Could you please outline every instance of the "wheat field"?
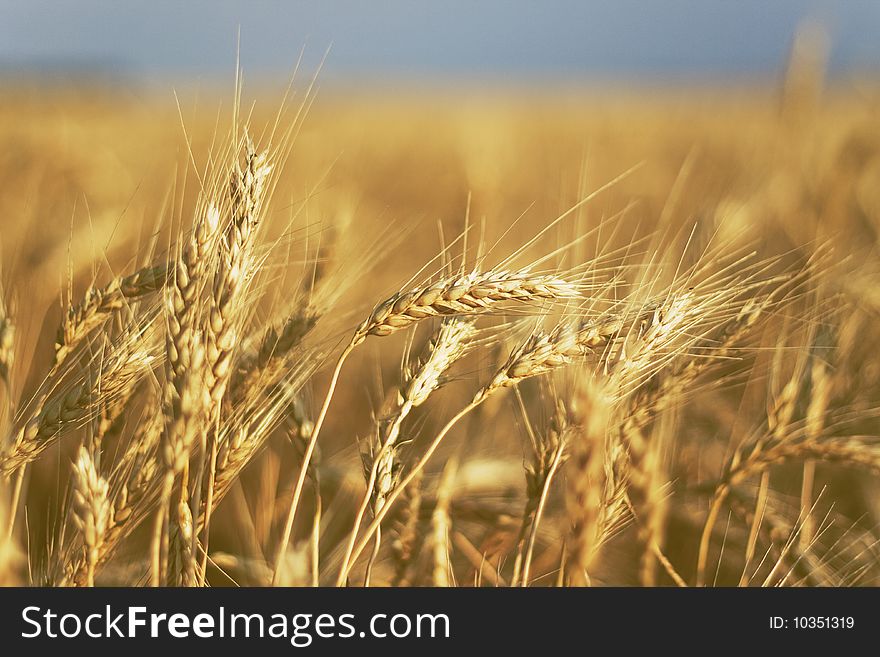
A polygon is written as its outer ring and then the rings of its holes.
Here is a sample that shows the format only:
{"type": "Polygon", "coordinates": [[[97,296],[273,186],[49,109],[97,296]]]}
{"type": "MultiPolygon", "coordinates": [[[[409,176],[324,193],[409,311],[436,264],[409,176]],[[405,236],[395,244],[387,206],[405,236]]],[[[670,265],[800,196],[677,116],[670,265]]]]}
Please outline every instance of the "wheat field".
{"type": "Polygon", "coordinates": [[[378,95],[315,90],[301,76],[286,96],[283,89],[171,94],[100,88],[10,88],[0,101],[0,578],[4,585],[336,586],[878,586],[880,434],[880,259],[880,98],[869,84],[824,91],[790,79],[777,87],[585,92],[378,95]]]}

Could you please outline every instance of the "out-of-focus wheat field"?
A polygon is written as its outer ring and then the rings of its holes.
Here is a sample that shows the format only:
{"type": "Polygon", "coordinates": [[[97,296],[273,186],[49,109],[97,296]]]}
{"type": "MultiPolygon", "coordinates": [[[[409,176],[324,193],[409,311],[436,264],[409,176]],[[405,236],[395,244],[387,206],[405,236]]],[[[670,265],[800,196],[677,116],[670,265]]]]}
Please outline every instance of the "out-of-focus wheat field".
{"type": "MultiPolygon", "coordinates": [[[[464,102],[451,92],[388,96],[332,91],[306,96],[307,80],[294,83],[294,96],[244,89],[237,121],[263,149],[276,122],[291,135],[289,156],[275,164],[246,299],[238,299],[233,361],[240,372],[266,330],[323,288],[334,294],[306,349],[283,366],[308,369],[272,416],[273,425],[211,515],[210,534],[193,543],[208,550],[206,583],[251,585],[284,584],[336,583],[370,468],[365,458],[379,419],[395,407],[403,362],[423,351],[436,319],[359,345],[342,368],[282,564],[275,563],[291,496],[302,462],[302,445],[323,401],[339,351],[377,303],[445,268],[488,269],[526,244],[517,266],[553,254],[539,269],[620,279],[622,287],[594,293],[606,300],[678,294],[719,270],[769,281],[763,287],[719,277],[719,311],[676,338],[721,344],[726,325],[764,303],[733,346],[717,353],[675,343],[611,405],[608,435],[623,433],[614,455],[585,455],[576,416],[586,405],[583,381],[613,377],[589,356],[502,390],[456,424],[383,520],[381,549],[371,558],[372,543],[354,560],[346,581],[353,585],[522,585],[525,559],[529,584],[878,585],[879,376],[880,96],[870,84],[823,90],[793,75],[776,87],[469,94],[464,102]],[[645,404],[651,415],[636,428],[647,455],[613,499],[606,490],[635,452],[631,404],[645,404]],[[706,368],[670,392],[656,383],[680,374],[688,361],[706,368]],[[600,520],[588,517],[590,490],[598,496],[600,520]],[[584,267],[607,256],[607,269],[584,267]],[[532,237],[565,214],[533,243],[532,237]]],[[[237,158],[219,147],[233,126],[233,94],[140,93],[98,88],[42,89],[23,87],[4,90],[0,108],[0,287],[13,336],[0,346],[15,354],[0,384],[7,452],[42,396],[89,379],[96,366],[113,370],[109,354],[125,321],[145,322],[141,301],[121,304],[89,332],[58,373],[55,343],[61,320],[89,291],[174,255],[199,213],[199,195],[212,175],[224,180],[237,158]]],[[[90,557],[88,544],[120,518],[120,463],[150,417],[162,416],[162,337],[155,337],[149,362],[108,423],[96,459],[93,437],[110,402],[61,423],[44,450],[3,479],[1,578],[4,584],[84,583],[76,564],[86,559],[87,583],[147,584],[157,500],[150,497],[105,555],[90,557]],[[77,489],[72,468],[86,443],[98,483],[77,489]]],[[[433,395],[406,418],[390,478],[397,484],[448,420],[469,401],[527,336],[577,314],[603,315],[587,288],[585,299],[542,314],[506,306],[489,314],[472,346],[433,395]]],[[[658,316],[628,330],[636,341],[649,333],[658,316]]],[[[360,526],[368,527],[376,508],[370,505],[360,526]]]]}

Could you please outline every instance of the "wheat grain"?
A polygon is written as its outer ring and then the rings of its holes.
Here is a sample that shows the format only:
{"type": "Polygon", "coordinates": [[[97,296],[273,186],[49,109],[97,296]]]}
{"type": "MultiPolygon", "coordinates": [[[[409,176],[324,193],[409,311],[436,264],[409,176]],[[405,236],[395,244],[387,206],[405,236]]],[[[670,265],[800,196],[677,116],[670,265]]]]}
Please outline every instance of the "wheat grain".
{"type": "Polygon", "coordinates": [[[221,242],[219,262],[212,283],[206,334],[206,361],[209,377],[206,381],[214,412],[218,409],[226,389],[231,371],[233,354],[238,341],[239,306],[247,289],[247,281],[250,275],[252,252],[257,227],[260,222],[266,180],[272,169],[266,152],[258,154],[248,138],[246,145],[244,169],[237,167],[230,184],[230,194],[232,210],[232,220],[225,230],[221,242]]]}
{"type": "Polygon", "coordinates": [[[405,292],[398,293],[377,305],[366,320],[357,328],[353,341],[356,345],[370,335],[385,336],[407,327],[416,322],[429,317],[483,313],[496,308],[501,304],[512,301],[529,303],[575,299],[582,295],[578,287],[560,276],[535,274],[526,269],[517,271],[493,270],[485,272],[474,272],[461,276],[445,278],[405,292]]]}
{"type": "Polygon", "coordinates": [[[94,577],[106,532],[112,516],[112,507],[110,503],[108,482],[98,474],[95,463],[87,450],[82,446],[73,467],[73,505],[75,522],[82,536],[87,567],[86,576],[86,586],[94,586],[94,577]]]}
{"type": "Polygon", "coordinates": [[[165,282],[172,267],[166,263],[142,269],[126,277],[117,277],[102,288],[89,287],[82,300],[77,304],[69,307],[57,335],[55,345],[55,366],[60,365],[88,334],[103,324],[109,315],[125,307],[128,302],[161,289],[165,282]]]}
{"type": "Polygon", "coordinates": [[[149,351],[138,349],[139,345],[131,344],[133,338],[105,357],[99,372],[89,371],[82,380],[73,382],[70,386],[44,393],[37,401],[34,408],[13,432],[0,452],[0,475],[7,477],[21,466],[34,460],[66,431],[83,425],[94,413],[101,400],[111,399],[120,391],[125,390],[149,371],[155,359],[149,351]]]}

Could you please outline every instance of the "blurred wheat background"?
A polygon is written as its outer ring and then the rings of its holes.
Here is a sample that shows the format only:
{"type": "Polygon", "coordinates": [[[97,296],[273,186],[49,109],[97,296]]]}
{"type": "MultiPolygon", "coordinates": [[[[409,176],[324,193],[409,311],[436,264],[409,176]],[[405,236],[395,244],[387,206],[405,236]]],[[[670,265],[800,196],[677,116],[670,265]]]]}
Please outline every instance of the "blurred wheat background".
{"type": "Polygon", "coordinates": [[[9,77],[0,100],[0,475],[0,580],[3,584],[495,586],[610,585],[877,585],[880,451],[880,259],[880,94],[870,77],[828,79],[829,39],[815,24],[800,31],[772,83],[585,88],[395,91],[320,85],[323,73],[300,69],[287,93],[282,81],[220,91],[182,86],[178,95],[87,80],[49,86],[9,77]]]}

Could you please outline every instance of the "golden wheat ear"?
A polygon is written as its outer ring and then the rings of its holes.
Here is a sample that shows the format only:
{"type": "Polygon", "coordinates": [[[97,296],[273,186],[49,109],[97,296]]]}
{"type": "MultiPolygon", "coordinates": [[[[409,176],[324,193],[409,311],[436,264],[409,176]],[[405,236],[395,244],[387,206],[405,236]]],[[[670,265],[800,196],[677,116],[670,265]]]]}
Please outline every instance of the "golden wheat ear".
{"type": "Polygon", "coordinates": [[[93,331],[101,326],[115,313],[123,309],[131,302],[161,289],[165,284],[172,269],[172,263],[163,263],[158,265],[147,267],[125,277],[117,277],[102,288],[90,287],[80,302],[69,307],[57,335],[55,345],[55,366],[58,367],[93,331]]]}
{"type": "Polygon", "coordinates": [[[354,349],[370,336],[386,336],[430,317],[471,316],[500,310],[511,305],[537,305],[550,302],[565,302],[582,296],[582,285],[570,282],[562,273],[555,275],[536,274],[527,267],[514,272],[498,269],[461,275],[449,275],[406,292],[398,292],[376,306],[370,314],[355,330],[350,341],[340,355],[333,371],[325,398],[316,420],[314,430],[304,456],[304,462],[295,486],[275,560],[279,564],[288,545],[308,466],[331,402],[344,362],[354,349]]]}

